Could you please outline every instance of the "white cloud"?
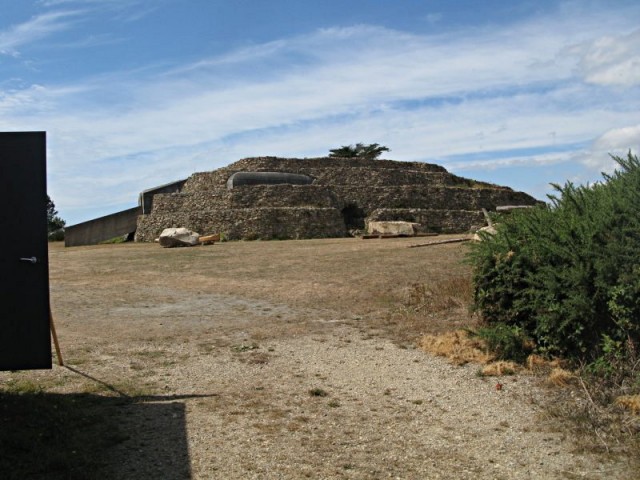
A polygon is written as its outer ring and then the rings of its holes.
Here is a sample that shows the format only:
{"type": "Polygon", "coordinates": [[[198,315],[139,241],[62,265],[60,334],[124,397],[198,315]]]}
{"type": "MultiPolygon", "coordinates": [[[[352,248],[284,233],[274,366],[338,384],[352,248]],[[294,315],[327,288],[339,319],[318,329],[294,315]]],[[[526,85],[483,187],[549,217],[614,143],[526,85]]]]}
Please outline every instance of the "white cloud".
{"type": "MultiPolygon", "coordinates": [[[[138,5],[144,3],[150,3],[150,0],[41,0],[39,3],[45,7],[56,7],[62,5],[76,4],[77,5],[99,5],[112,7],[125,8],[138,5]]],[[[159,0],[151,0],[155,2],[159,0]]]]}
{"type": "Polygon", "coordinates": [[[545,154],[537,154],[522,156],[512,156],[504,158],[451,162],[445,164],[446,167],[457,172],[463,172],[466,170],[476,170],[480,169],[493,170],[500,168],[519,166],[544,166],[567,162],[576,154],[573,153],[569,154],[561,153],[549,153],[545,154]]]}
{"type": "Polygon", "coordinates": [[[571,52],[579,57],[579,70],[587,82],[602,85],[616,85],[627,86],[640,85],[640,28],[630,33],[616,36],[605,35],[572,47],[571,52]]]}
{"type": "Polygon", "coordinates": [[[611,155],[625,157],[629,151],[636,155],[640,154],[640,124],[620,128],[612,129],[599,136],[593,143],[587,155],[581,160],[589,169],[601,172],[611,173],[615,169],[616,163],[611,159],[611,155]]]}
{"type": "MultiPolygon", "coordinates": [[[[582,82],[615,71],[636,53],[625,46],[637,31],[606,41],[602,40],[610,29],[613,14],[607,17],[559,16],[491,30],[476,30],[436,36],[420,35],[363,25],[349,28],[332,28],[237,50],[158,73],[158,69],[113,73],[67,85],[41,85],[0,93],[0,129],[49,130],[51,188],[60,211],[75,221],[88,197],[98,205],[115,205],[151,186],[186,176],[197,170],[209,170],[248,155],[311,156],[325,154],[329,148],[361,141],[388,145],[392,150],[389,158],[448,162],[458,169],[529,164],[543,165],[576,160],[577,152],[565,151],[567,145],[584,145],[600,137],[587,156],[597,166],[601,153],[614,144],[625,149],[624,138],[637,138],[623,130],[637,124],[640,98],[624,92],[628,83],[616,83],[618,90],[606,89],[613,81],[582,82]],[[477,159],[481,152],[506,152],[498,158],[477,159]],[[542,154],[526,154],[521,151],[544,147],[550,152],[542,154]],[[472,160],[449,160],[475,154],[472,160]]],[[[631,31],[633,21],[621,19],[620,31],[631,31]]],[[[49,22],[63,29],[65,18],[49,22]]]]}
{"type": "Polygon", "coordinates": [[[59,11],[38,15],[23,23],[15,25],[4,31],[0,31],[0,53],[16,55],[20,47],[33,43],[49,36],[57,32],[68,29],[73,22],[71,19],[80,13],[77,11],[59,11]]]}
{"type": "Polygon", "coordinates": [[[157,9],[165,0],[41,0],[39,3],[43,6],[49,8],[56,8],[62,6],[76,6],[83,9],[86,14],[108,11],[113,14],[116,19],[121,21],[128,22],[138,21],[157,9]]]}

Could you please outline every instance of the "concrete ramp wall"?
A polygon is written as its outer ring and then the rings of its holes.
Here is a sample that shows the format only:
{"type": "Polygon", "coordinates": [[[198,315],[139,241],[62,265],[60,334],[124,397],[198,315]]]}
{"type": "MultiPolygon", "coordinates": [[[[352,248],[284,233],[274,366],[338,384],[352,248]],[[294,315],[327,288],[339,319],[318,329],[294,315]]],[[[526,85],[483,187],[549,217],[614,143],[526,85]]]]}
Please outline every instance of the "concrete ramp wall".
{"type": "Polygon", "coordinates": [[[142,207],[140,206],[74,225],[65,228],[65,247],[87,245],[93,245],[120,236],[135,232],[137,227],[137,222],[138,216],[142,214],[142,207]]]}
{"type": "Polygon", "coordinates": [[[143,214],[149,214],[153,208],[153,198],[155,194],[173,193],[180,192],[182,189],[187,179],[166,184],[143,191],[139,196],[139,205],[141,205],[143,214]]]}

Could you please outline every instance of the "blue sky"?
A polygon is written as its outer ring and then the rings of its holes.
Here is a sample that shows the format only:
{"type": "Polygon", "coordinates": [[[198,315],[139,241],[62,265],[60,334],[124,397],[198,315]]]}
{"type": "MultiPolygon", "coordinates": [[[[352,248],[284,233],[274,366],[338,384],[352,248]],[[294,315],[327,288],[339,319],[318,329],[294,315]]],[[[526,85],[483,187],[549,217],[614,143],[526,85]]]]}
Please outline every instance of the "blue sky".
{"type": "Polygon", "coordinates": [[[598,181],[601,172],[613,169],[609,154],[640,152],[640,2],[633,1],[277,0],[0,0],[0,131],[48,131],[48,190],[69,225],[136,205],[138,192],[201,171],[213,170],[244,157],[266,155],[309,157],[326,155],[330,148],[361,142],[384,144],[392,149],[385,158],[436,163],[461,176],[507,185],[544,199],[551,183],[598,181]]]}

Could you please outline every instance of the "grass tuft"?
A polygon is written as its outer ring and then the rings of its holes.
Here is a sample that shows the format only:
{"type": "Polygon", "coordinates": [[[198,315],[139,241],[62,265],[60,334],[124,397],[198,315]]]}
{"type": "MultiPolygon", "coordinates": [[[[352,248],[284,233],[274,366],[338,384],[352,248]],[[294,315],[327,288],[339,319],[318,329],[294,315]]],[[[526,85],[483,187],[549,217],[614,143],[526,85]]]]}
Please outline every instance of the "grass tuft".
{"type": "Polygon", "coordinates": [[[573,373],[560,367],[555,367],[550,373],[548,379],[551,384],[561,387],[565,387],[569,385],[576,377],[573,373]]]}
{"type": "Polygon", "coordinates": [[[640,414],[640,393],[635,395],[625,395],[617,397],[615,401],[615,404],[624,408],[630,411],[635,414],[640,414]]]}
{"type": "Polygon", "coordinates": [[[427,352],[438,356],[445,357],[457,365],[462,365],[471,362],[484,364],[492,360],[493,356],[488,351],[483,342],[477,338],[470,336],[468,332],[461,330],[440,334],[423,336],[419,343],[421,349],[427,352]]]}
{"type": "Polygon", "coordinates": [[[429,313],[436,313],[462,307],[467,308],[470,303],[473,292],[473,288],[471,280],[468,275],[463,275],[445,279],[441,281],[428,284],[422,283],[416,283],[410,286],[407,290],[405,304],[416,312],[429,313]]]}
{"type": "Polygon", "coordinates": [[[519,364],[511,361],[498,361],[490,363],[481,369],[481,376],[494,376],[513,375],[523,369],[519,364]]]}

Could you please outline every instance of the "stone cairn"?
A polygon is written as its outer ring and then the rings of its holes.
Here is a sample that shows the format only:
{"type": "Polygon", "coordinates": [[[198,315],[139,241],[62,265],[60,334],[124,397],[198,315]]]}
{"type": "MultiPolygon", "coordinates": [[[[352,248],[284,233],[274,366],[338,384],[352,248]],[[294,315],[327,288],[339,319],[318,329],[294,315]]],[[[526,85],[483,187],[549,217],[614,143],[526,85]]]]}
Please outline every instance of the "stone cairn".
{"type": "Polygon", "coordinates": [[[419,233],[462,233],[485,224],[482,208],[491,211],[502,205],[533,205],[539,202],[529,195],[504,187],[455,176],[440,166],[428,163],[329,157],[302,159],[270,157],[245,158],[218,170],[192,174],[179,193],[158,194],[153,197],[153,211],[138,218],[136,241],[153,241],[165,228],[184,227],[204,235],[220,233],[227,239],[293,239],[343,237],[362,229],[371,221],[402,221],[418,223],[419,233]]]}

